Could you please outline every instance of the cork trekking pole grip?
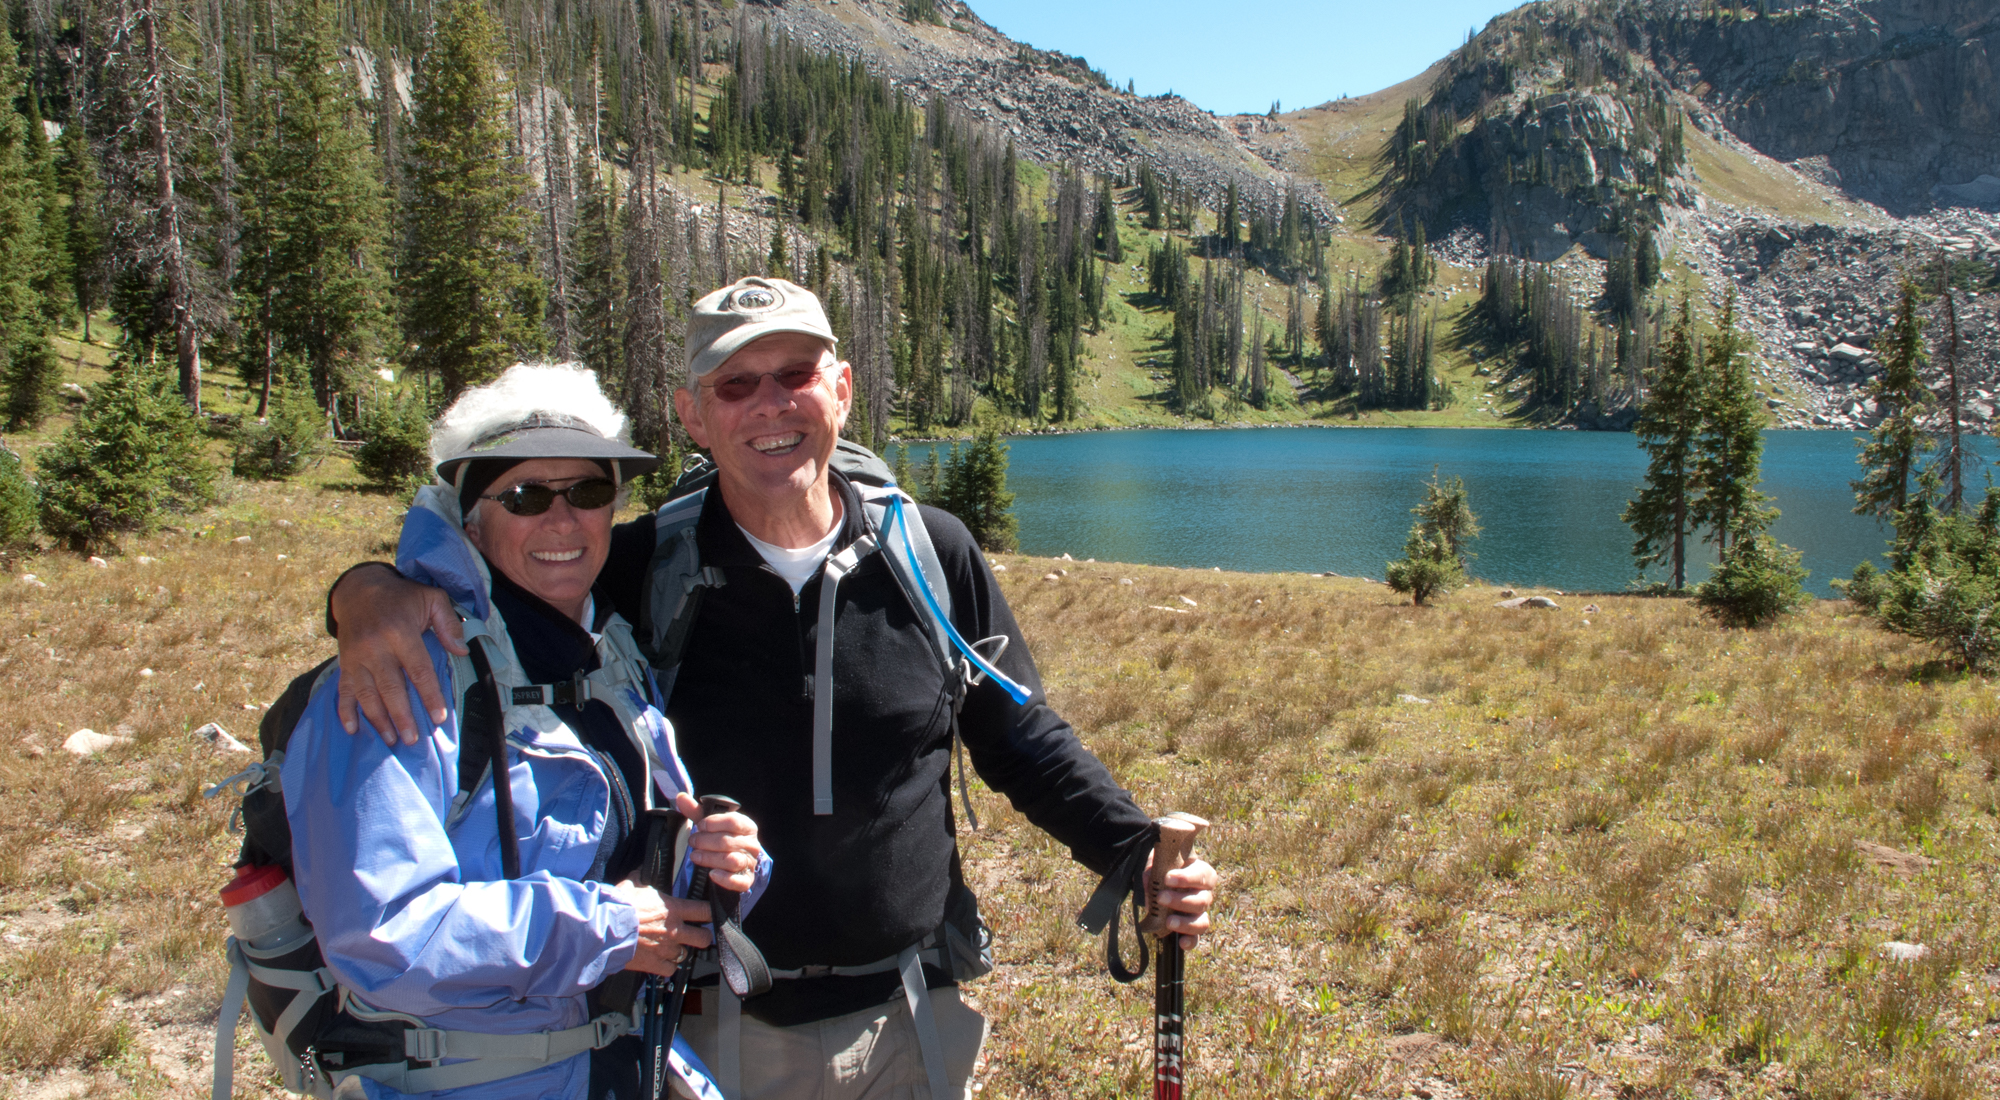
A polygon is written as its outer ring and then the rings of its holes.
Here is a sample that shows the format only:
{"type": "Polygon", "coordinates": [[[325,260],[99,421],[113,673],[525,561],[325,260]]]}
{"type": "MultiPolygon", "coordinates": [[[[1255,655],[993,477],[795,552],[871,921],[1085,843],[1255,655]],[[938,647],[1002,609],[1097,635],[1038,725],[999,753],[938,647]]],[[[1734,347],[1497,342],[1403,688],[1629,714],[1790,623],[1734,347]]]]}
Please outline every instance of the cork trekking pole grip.
{"type": "Polygon", "coordinates": [[[1184,867],[1192,862],[1194,845],[1197,835],[1210,824],[1205,820],[1190,814],[1175,812],[1158,819],[1160,834],[1146,882],[1145,910],[1137,928],[1141,933],[1163,938],[1168,935],[1166,923],[1169,916],[1160,899],[1167,872],[1184,867]]]}

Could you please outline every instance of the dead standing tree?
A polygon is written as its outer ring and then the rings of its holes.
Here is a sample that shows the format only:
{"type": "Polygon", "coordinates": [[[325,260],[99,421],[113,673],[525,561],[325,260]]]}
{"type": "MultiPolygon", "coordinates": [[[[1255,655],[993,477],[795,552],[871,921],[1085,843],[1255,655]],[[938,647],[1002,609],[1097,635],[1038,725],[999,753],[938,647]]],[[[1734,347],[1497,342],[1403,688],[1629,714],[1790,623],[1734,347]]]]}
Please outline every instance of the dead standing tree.
{"type": "Polygon", "coordinates": [[[155,171],[158,230],[157,248],[171,313],[180,392],[191,408],[200,410],[200,347],[180,203],[176,190],[172,142],[169,135],[168,59],[161,47],[159,0],[138,0],[134,17],[142,36],[143,84],[142,97],[155,171]]]}

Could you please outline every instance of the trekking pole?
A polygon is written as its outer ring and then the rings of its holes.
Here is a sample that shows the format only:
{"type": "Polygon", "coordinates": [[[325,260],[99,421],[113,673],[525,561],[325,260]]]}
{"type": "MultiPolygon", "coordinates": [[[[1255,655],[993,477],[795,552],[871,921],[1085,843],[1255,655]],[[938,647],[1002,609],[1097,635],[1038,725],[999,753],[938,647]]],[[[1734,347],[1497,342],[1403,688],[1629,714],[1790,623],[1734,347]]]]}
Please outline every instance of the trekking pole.
{"type": "MultiPolygon", "coordinates": [[[[672,1044],[677,1033],[697,953],[695,949],[683,946],[677,959],[675,973],[671,978],[649,977],[647,984],[646,1026],[643,1034],[649,1060],[648,1094],[652,1100],[659,1100],[666,1095],[666,1080],[672,1044]]],[[[650,838],[646,864],[650,884],[664,895],[670,894],[677,866],[673,857],[680,815],[668,810],[648,811],[655,819],[655,829],[650,838]],[[675,819],[669,828],[667,818],[675,819]]],[[[699,800],[703,817],[740,810],[740,804],[726,796],[710,795],[699,800]]],[[[709,868],[694,866],[688,891],[688,900],[706,901],[710,886],[709,868]]]]}
{"type": "MultiPolygon", "coordinates": [[[[645,1095],[651,1100],[659,1100],[664,1094],[670,1042],[661,1042],[667,979],[657,975],[649,975],[645,978],[642,1039],[646,1051],[648,1074],[645,1095]]],[[[646,853],[642,869],[644,882],[663,896],[671,896],[675,871],[674,851],[682,820],[682,816],[672,809],[651,809],[646,812],[651,824],[646,853]]]]}
{"type": "Polygon", "coordinates": [[[1184,954],[1177,934],[1166,927],[1167,913],[1159,898],[1167,872],[1191,863],[1194,839],[1209,822],[1189,814],[1173,813],[1158,820],[1160,836],[1147,879],[1145,913],[1138,926],[1139,934],[1159,936],[1160,942],[1156,968],[1156,1017],[1153,1100],[1182,1100],[1184,1077],[1184,954]]]}

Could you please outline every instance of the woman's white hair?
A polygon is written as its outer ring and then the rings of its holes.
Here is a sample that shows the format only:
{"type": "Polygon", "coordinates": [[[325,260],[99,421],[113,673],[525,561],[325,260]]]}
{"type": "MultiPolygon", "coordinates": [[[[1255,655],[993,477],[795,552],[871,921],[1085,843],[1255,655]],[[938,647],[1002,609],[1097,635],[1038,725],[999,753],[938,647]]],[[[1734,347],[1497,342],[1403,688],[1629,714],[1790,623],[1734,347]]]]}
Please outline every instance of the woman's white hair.
{"type": "Polygon", "coordinates": [[[606,438],[626,442],[627,417],[601,392],[594,372],[578,363],[520,363],[506,370],[492,382],[466,390],[435,422],[429,442],[433,465],[463,451],[475,441],[495,431],[525,421],[537,413],[551,413],[582,420],[606,438]]]}

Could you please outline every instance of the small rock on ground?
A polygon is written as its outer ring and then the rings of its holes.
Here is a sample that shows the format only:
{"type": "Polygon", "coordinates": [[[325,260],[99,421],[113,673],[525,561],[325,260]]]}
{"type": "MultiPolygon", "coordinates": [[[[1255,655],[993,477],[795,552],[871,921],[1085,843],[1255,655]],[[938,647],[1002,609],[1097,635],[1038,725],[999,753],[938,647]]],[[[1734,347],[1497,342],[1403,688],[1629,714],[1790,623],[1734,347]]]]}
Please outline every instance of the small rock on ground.
{"type": "Polygon", "coordinates": [[[104,734],[86,728],[75,731],[63,742],[62,749],[81,757],[92,756],[118,745],[129,743],[131,739],[104,734]]]}
{"type": "Polygon", "coordinates": [[[252,750],[227,732],[225,728],[216,722],[210,722],[193,731],[193,736],[207,741],[219,751],[233,753],[248,753],[252,750]]]}

